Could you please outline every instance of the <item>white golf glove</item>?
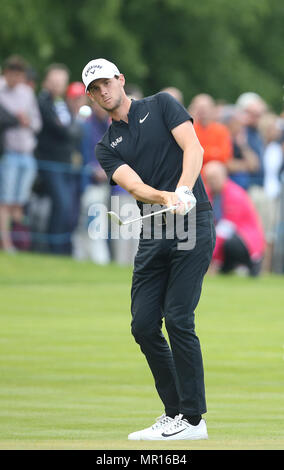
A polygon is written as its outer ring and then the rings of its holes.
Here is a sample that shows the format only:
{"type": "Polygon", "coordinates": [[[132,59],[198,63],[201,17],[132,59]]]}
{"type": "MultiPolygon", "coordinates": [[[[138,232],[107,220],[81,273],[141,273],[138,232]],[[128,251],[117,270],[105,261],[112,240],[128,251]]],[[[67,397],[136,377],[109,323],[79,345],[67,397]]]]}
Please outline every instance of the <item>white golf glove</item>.
{"type": "Polygon", "coordinates": [[[196,206],[196,199],[191,190],[186,186],[181,186],[176,189],[175,192],[177,195],[179,199],[183,204],[181,207],[176,209],[176,213],[180,215],[185,215],[196,206]]]}

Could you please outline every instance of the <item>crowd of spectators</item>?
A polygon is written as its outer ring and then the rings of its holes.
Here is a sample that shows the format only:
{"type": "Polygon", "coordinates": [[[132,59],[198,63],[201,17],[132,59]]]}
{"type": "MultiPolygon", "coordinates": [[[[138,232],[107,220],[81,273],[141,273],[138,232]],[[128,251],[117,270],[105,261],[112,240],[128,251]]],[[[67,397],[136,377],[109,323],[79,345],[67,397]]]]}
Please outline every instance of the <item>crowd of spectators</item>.
{"type": "MultiPolygon", "coordinates": [[[[120,187],[109,187],[106,177],[95,156],[94,148],[109,126],[108,115],[94,103],[89,102],[81,82],[70,82],[70,72],[64,64],[51,64],[40,82],[36,72],[19,56],[11,56],[2,65],[0,80],[0,219],[1,249],[9,253],[25,250],[72,256],[79,260],[89,259],[98,264],[106,264],[113,260],[120,264],[132,264],[138,243],[134,225],[130,237],[109,239],[107,219],[101,208],[109,206],[111,196],[116,196],[117,207],[112,209],[120,212],[124,207],[132,215],[138,214],[138,209],[132,197],[120,187]],[[106,234],[94,240],[88,233],[89,224],[94,217],[100,220],[100,230],[106,234]]],[[[187,107],[182,92],[172,86],[161,90],[171,94],[187,108],[194,119],[194,128],[204,150],[202,175],[214,211],[217,239],[210,272],[228,272],[234,270],[254,276],[266,271],[284,273],[284,157],[284,115],[276,115],[260,96],[252,92],[243,93],[234,103],[217,102],[205,92],[194,97],[187,107]]],[[[132,99],[143,98],[141,90],[132,84],[125,90],[132,99]]]]}

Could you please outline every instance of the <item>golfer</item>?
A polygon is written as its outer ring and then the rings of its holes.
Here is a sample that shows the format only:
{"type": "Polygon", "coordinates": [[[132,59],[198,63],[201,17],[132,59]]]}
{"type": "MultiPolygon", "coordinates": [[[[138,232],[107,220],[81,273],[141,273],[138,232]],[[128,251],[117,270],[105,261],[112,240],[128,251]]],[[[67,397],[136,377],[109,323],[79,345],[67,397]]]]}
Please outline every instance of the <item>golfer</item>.
{"type": "Polygon", "coordinates": [[[151,427],[129,434],[129,440],[152,440],[207,439],[206,421],[201,417],[206,411],[203,363],[199,340],[195,332],[194,312],[200,298],[202,282],[210,262],[215,242],[215,234],[212,211],[200,174],[203,152],[193,128],[191,115],[168,93],[160,93],[137,101],[129,99],[124,91],[125,79],[114,64],[104,59],[94,59],[83,68],[82,77],[88,96],[106,110],[112,119],[110,127],[96,148],[96,155],[107,176],[111,185],[119,184],[135,198],[143,213],[143,204],[157,204],[170,207],[176,205],[175,213],[184,216],[192,209],[196,210],[196,242],[193,249],[179,249],[179,237],[166,238],[166,224],[162,226],[162,238],[146,237],[140,239],[134,266],[131,295],[132,333],[146,358],[154,378],[156,388],[164,406],[164,412],[151,427]],[[169,338],[170,347],[161,331],[163,317],[169,338]]]}

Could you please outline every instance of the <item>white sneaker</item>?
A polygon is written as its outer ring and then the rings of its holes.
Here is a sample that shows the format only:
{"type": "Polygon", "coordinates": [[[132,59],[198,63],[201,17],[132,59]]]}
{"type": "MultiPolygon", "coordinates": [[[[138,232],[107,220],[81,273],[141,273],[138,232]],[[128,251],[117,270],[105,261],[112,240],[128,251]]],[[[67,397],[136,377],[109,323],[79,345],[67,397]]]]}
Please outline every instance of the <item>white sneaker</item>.
{"type": "Polygon", "coordinates": [[[161,438],[161,434],[165,428],[169,426],[174,420],[174,419],[169,417],[164,414],[163,415],[157,418],[155,424],[154,424],[150,427],[140,431],[134,432],[128,435],[128,439],[131,440],[158,440],[161,438]]]}
{"type": "Polygon", "coordinates": [[[194,426],[189,423],[186,419],[182,419],[183,415],[181,414],[176,416],[174,420],[167,426],[162,429],[161,434],[160,440],[179,440],[184,439],[191,440],[208,439],[208,435],[207,430],[206,423],[203,418],[198,425],[194,426]]]}

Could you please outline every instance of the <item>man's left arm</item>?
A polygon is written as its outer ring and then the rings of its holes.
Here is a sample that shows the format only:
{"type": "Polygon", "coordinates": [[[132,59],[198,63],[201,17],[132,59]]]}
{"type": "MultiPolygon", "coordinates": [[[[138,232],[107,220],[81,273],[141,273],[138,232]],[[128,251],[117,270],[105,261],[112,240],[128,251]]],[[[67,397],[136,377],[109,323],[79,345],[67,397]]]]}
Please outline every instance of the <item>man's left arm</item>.
{"type": "Polygon", "coordinates": [[[182,173],[176,188],[186,186],[192,191],[192,190],[201,170],[203,162],[203,154],[204,152],[197,137],[193,126],[190,121],[186,121],[176,127],[171,131],[174,138],[179,146],[183,151],[183,166],[182,173]]]}
{"type": "Polygon", "coordinates": [[[183,204],[183,209],[178,209],[177,212],[181,215],[185,215],[196,206],[196,199],[192,191],[195,183],[201,170],[203,161],[203,150],[195,133],[192,123],[190,121],[186,121],[172,129],[172,133],[177,143],[183,151],[183,160],[182,173],[177,185],[175,192],[183,204]]]}

